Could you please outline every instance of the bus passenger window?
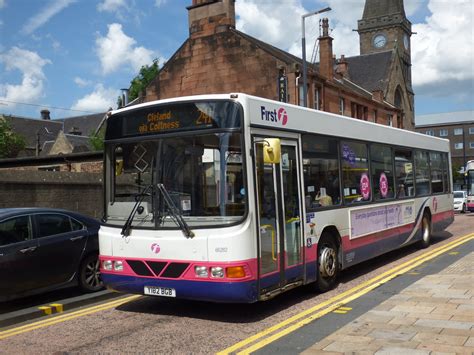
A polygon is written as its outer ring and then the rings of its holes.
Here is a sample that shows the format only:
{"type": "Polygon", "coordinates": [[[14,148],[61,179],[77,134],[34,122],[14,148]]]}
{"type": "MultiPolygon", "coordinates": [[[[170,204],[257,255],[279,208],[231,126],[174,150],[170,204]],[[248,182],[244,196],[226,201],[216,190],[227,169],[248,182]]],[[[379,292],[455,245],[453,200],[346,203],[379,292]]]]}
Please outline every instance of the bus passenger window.
{"type": "Polygon", "coordinates": [[[415,153],[415,177],[416,175],[415,185],[416,195],[418,196],[427,195],[431,193],[430,184],[430,178],[429,157],[428,152],[424,151],[417,150],[415,153]]]}
{"type": "Polygon", "coordinates": [[[338,156],[338,140],[315,135],[303,135],[303,164],[305,191],[305,198],[306,210],[310,212],[318,208],[341,204],[340,191],[340,180],[338,156]]]}
{"type": "Polygon", "coordinates": [[[412,151],[408,149],[396,149],[394,153],[395,157],[395,174],[397,193],[397,198],[401,198],[414,196],[413,164],[413,160],[412,151]]]}
{"type": "Polygon", "coordinates": [[[367,145],[363,143],[344,141],[341,144],[341,156],[342,168],[344,201],[346,204],[370,201],[372,196],[368,165],[367,152],[367,145]]]}
{"type": "Polygon", "coordinates": [[[376,200],[381,200],[394,198],[395,194],[394,187],[394,174],[392,154],[392,149],[388,146],[376,144],[372,144],[370,149],[372,176],[372,180],[374,192],[374,196],[376,200]]]}

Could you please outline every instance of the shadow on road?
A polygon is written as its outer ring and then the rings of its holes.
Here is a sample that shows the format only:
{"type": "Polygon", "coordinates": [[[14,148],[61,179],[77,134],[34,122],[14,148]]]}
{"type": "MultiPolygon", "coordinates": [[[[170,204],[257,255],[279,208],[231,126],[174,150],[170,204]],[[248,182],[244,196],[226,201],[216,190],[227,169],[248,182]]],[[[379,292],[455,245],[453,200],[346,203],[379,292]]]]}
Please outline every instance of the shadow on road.
{"type": "MultiPolygon", "coordinates": [[[[172,316],[177,317],[185,317],[217,321],[225,323],[251,323],[258,322],[295,305],[315,297],[322,296],[326,299],[332,295],[321,295],[314,291],[312,285],[308,285],[287,292],[267,301],[250,304],[225,304],[164,298],[146,297],[121,305],[117,309],[124,312],[141,313],[172,316]]],[[[420,252],[419,248],[415,245],[411,245],[404,248],[393,251],[343,271],[340,280],[341,284],[349,283],[360,277],[388,264],[420,252]]],[[[432,242],[433,246],[452,237],[451,233],[444,231],[433,235],[432,242]]],[[[338,293],[337,289],[330,292],[334,295],[338,293]]]]}

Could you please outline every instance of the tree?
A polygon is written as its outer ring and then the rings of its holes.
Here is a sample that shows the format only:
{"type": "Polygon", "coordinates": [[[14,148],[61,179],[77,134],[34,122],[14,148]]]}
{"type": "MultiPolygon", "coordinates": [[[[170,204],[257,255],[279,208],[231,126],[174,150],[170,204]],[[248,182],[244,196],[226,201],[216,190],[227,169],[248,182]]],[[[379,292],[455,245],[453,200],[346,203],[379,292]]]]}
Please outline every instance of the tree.
{"type": "Polygon", "coordinates": [[[103,125],[99,131],[95,132],[91,132],[89,136],[89,141],[91,148],[92,146],[93,151],[103,151],[104,149],[105,126],[106,125],[103,125]]]}
{"type": "Polygon", "coordinates": [[[5,117],[1,116],[0,119],[0,158],[13,158],[17,156],[20,151],[26,147],[26,141],[24,137],[14,132],[9,121],[5,117]]]}
{"type": "Polygon", "coordinates": [[[129,91],[129,100],[131,101],[139,97],[142,92],[144,92],[149,83],[158,75],[159,69],[159,63],[158,59],[154,59],[152,65],[146,65],[142,66],[138,75],[131,81],[131,85],[129,91]]]}

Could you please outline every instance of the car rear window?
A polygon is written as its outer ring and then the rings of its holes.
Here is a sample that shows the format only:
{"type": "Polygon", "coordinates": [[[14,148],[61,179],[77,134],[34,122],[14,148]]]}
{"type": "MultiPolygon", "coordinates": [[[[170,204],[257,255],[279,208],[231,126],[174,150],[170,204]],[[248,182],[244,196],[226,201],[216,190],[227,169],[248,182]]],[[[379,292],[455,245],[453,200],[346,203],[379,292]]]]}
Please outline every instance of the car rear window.
{"type": "Polygon", "coordinates": [[[67,216],[55,214],[43,214],[38,216],[37,215],[37,219],[39,228],[39,236],[42,237],[64,233],[70,232],[72,230],[71,221],[69,217],[67,216]]]}

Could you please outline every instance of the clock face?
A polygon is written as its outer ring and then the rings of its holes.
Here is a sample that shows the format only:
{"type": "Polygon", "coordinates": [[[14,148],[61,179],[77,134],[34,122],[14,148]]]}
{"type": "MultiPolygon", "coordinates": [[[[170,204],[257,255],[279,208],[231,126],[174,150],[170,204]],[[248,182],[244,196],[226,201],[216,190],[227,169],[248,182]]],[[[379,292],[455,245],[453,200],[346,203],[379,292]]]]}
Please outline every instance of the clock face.
{"type": "Polygon", "coordinates": [[[376,48],[383,48],[387,44],[387,40],[386,36],[382,34],[377,34],[373,39],[373,46],[376,48]]]}
{"type": "Polygon", "coordinates": [[[403,38],[403,42],[405,50],[407,50],[409,47],[409,39],[407,34],[404,34],[403,38]]]}

